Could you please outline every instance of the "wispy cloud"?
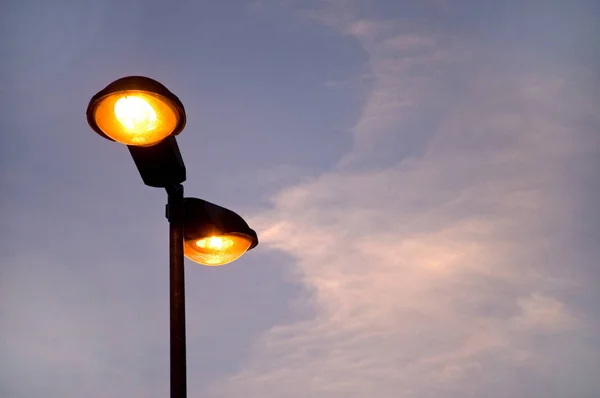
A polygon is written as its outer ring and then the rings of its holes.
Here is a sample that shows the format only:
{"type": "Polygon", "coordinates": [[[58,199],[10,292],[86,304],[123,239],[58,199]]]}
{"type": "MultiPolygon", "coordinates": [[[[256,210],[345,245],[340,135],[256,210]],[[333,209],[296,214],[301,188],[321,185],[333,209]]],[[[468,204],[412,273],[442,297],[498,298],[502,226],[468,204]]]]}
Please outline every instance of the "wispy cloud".
{"type": "MultiPolygon", "coordinates": [[[[314,311],[314,315],[272,328],[256,344],[242,371],[213,385],[214,396],[277,397],[406,397],[525,396],[541,390],[549,397],[565,397],[561,388],[541,388],[556,382],[555,374],[539,372],[540,368],[568,369],[570,360],[589,365],[580,337],[595,328],[588,308],[578,308],[566,298],[579,289],[590,289],[586,281],[561,271],[567,260],[575,269],[599,255],[597,250],[573,254],[575,236],[560,232],[573,223],[571,203],[583,193],[568,183],[574,159],[588,159],[599,154],[598,119],[588,93],[579,86],[570,71],[516,70],[485,60],[489,50],[424,31],[409,31],[388,21],[359,19],[344,2],[333,2],[304,14],[357,39],[369,55],[373,83],[354,131],[354,147],[334,170],[282,190],[272,198],[272,209],[255,217],[264,244],[292,255],[296,261],[295,278],[307,291],[300,304],[314,311]],[[557,344],[568,352],[563,358],[555,358],[557,344]],[[410,153],[391,146],[412,145],[410,153]]],[[[584,396],[600,389],[593,379],[570,389],[570,396],[584,396]]],[[[589,170],[593,165],[582,161],[579,166],[589,170]]]]}

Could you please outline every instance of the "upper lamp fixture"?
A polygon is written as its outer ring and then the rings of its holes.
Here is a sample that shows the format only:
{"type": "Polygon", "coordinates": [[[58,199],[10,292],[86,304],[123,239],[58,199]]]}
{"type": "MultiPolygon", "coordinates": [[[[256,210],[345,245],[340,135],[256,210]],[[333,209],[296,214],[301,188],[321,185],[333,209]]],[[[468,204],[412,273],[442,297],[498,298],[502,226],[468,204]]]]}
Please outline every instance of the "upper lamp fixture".
{"type": "Polygon", "coordinates": [[[218,266],[226,264],[235,260],[259,244],[256,232],[250,228],[243,218],[233,211],[203,200],[195,198],[185,198],[183,206],[184,217],[184,255],[193,261],[208,266],[218,266]]]}
{"type": "Polygon", "coordinates": [[[86,112],[89,125],[100,135],[108,139],[130,146],[139,146],[143,147],[155,145],[170,136],[179,134],[183,129],[186,122],[185,111],[182,102],[162,84],[150,78],[139,76],[129,76],[117,80],[111,83],[91,99],[86,112]]]}

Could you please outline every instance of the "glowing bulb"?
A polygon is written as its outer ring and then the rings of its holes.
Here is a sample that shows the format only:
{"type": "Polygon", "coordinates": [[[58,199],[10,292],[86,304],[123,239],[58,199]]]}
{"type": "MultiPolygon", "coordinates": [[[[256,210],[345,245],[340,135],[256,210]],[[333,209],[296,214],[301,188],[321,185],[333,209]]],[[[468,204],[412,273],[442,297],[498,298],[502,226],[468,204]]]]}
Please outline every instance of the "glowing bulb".
{"type": "Polygon", "coordinates": [[[168,99],[161,96],[141,91],[128,90],[114,93],[100,99],[93,110],[93,118],[98,127],[107,137],[125,145],[142,146],[151,146],[160,142],[177,130],[180,122],[186,118],[168,99]]]}
{"type": "Polygon", "coordinates": [[[196,241],[196,245],[202,249],[215,250],[217,251],[224,250],[234,245],[234,241],[225,237],[217,236],[212,236],[212,237],[201,239],[196,241]]]}
{"type": "Polygon", "coordinates": [[[157,116],[155,111],[150,104],[143,99],[137,96],[125,96],[118,99],[114,106],[114,110],[115,116],[124,128],[133,132],[142,133],[152,130],[156,127],[157,121],[157,116]]]}
{"type": "Polygon", "coordinates": [[[192,260],[201,264],[212,266],[216,266],[225,264],[235,260],[245,253],[249,248],[252,242],[249,238],[241,234],[227,234],[229,235],[212,236],[195,240],[186,240],[184,244],[184,252],[186,256],[192,260]]]}

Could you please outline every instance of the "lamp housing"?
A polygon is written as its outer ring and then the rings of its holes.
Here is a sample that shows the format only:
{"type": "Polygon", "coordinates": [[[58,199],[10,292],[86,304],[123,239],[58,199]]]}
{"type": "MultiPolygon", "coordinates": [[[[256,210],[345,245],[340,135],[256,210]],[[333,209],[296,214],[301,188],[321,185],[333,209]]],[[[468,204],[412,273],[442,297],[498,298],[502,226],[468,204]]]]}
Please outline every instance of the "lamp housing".
{"type": "Polygon", "coordinates": [[[144,147],[154,145],[170,136],[178,135],[183,129],[186,123],[185,109],[181,101],[163,85],[157,81],[147,77],[139,76],[129,76],[114,81],[91,98],[86,113],[88,123],[94,131],[105,138],[127,145],[144,147]]]}
{"type": "Polygon", "coordinates": [[[186,180],[186,169],[175,136],[170,136],[155,145],[148,147],[142,147],[129,145],[128,148],[143,181],[148,186],[162,188],[166,188],[176,184],[180,184],[186,180]]]}
{"type": "Polygon", "coordinates": [[[233,261],[258,245],[258,239],[256,232],[250,228],[243,218],[233,211],[198,198],[184,198],[184,254],[191,260],[207,266],[219,266],[233,261]]]}

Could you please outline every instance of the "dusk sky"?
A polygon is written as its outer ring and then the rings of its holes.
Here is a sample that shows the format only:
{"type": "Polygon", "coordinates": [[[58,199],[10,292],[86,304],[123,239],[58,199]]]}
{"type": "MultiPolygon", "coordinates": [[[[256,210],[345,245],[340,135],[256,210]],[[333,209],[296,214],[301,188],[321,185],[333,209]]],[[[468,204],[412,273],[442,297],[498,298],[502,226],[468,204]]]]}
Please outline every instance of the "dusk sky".
{"type": "Polygon", "coordinates": [[[189,398],[600,398],[600,4],[596,1],[461,0],[264,0],[244,1],[2,0],[0,8],[0,398],[165,398],[169,393],[168,226],[164,217],[165,191],[144,186],[126,147],[94,134],[84,116],[90,97],[112,81],[128,75],[144,75],[164,83],[186,106],[187,126],[177,139],[187,167],[186,193],[238,211],[259,234],[260,246],[224,267],[205,267],[186,260],[188,391],[189,398]]]}

